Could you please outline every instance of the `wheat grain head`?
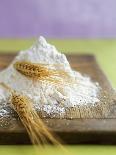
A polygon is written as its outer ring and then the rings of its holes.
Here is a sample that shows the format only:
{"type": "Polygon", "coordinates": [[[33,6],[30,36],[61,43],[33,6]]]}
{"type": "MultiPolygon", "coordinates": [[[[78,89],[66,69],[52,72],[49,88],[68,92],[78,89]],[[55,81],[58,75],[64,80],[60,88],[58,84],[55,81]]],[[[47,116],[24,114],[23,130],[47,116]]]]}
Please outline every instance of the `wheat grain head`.
{"type": "Polygon", "coordinates": [[[59,146],[61,145],[58,140],[57,141],[55,136],[53,136],[53,135],[46,126],[38,115],[37,113],[32,106],[32,104],[28,97],[15,93],[12,93],[11,102],[15,111],[16,111],[21,120],[27,131],[33,144],[45,144],[49,141],[59,146]]]}
{"type": "MultiPolygon", "coordinates": [[[[18,61],[13,64],[15,65],[13,65],[16,70],[27,77],[28,77],[35,80],[44,80],[48,81],[52,83],[55,83],[60,84],[67,80],[68,82],[72,82],[70,81],[72,80],[68,73],[62,70],[49,69],[48,66],[52,66],[48,64],[49,65],[45,64],[41,64],[33,63],[25,61],[18,61]]],[[[55,63],[53,66],[56,65],[55,63]]]]}

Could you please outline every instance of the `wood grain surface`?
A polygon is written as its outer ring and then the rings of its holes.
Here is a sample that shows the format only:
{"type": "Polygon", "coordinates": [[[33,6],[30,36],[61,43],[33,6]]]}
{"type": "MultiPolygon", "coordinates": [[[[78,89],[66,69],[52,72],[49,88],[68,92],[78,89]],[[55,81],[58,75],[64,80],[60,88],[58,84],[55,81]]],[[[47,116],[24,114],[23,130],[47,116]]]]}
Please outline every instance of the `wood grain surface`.
{"type": "MultiPolygon", "coordinates": [[[[90,107],[79,107],[79,111],[82,111],[79,113],[77,108],[76,110],[76,115],[74,110],[72,115],[71,113],[71,117],[67,116],[62,118],[51,118],[53,119],[48,118],[44,119],[45,122],[48,127],[58,135],[64,140],[64,142],[72,144],[77,143],[89,143],[112,144],[116,143],[116,96],[114,91],[110,83],[97,63],[95,57],[91,55],[67,55],[67,57],[73,69],[77,70],[83,74],[85,75],[89,75],[93,81],[98,82],[102,88],[101,97],[101,101],[97,106],[92,108],[90,107]]],[[[19,119],[12,119],[9,127],[1,127],[0,125],[0,144],[25,144],[30,143],[28,136],[26,132],[19,119]]],[[[11,62],[15,55],[13,54],[0,54],[0,68],[1,70],[6,67],[7,67],[10,62],[11,62]]],[[[4,118],[2,121],[6,121],[4,118]]]]}

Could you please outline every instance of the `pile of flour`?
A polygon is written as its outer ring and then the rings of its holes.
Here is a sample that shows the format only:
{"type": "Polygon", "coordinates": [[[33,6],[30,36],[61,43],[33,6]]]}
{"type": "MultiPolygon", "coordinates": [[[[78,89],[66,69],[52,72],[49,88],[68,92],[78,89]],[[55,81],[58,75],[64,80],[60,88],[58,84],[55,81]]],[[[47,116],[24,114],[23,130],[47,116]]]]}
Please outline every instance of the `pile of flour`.
{"type": "MultiPolygon", "coordinates": [[[[32,101],[33,102],[33,106],[39,111],[45,111],[48,115],[55,114],[60,114],[65,113],[65,108],[75,107],[78,105],[85,105],[89,104],[93,105],[99,102],[98,96],[99,92],[99,84],[97,83],[92,82],[90,78],[88,77],[83,76],[78,72],[75,71],[71,69],[69,62],[67,60],[66,56],[63,54],[59,53],[55,47],[47,43],[45,39],[41,36],[33,46],[29,49],[25,51],[21,51],[15,58],[11,64],[7,68],[0,72],[0,82],[4,83],[11,88],[17,91],[18,92],[28,96],[32,101]],[[53,65],[53,68],[57,70],[61,69],[67,72],[71,78],[75,80],[76,81],[72,84],[66,84],[65,86],[65,81],[64,79],[64,84],[62,84],[57,87],[47,81],[41,82],[40,81],[34,82],[14,69],[13,64],[17,61],[24,61],[29,61],[33,63],[52,64],[59,64],[57,65],[53,65]]],[[[8,105],[9,94],[8,90],[7,90],[2,87],[0,87],[0,116],[10,113],[7,107],[8,105]]]]}

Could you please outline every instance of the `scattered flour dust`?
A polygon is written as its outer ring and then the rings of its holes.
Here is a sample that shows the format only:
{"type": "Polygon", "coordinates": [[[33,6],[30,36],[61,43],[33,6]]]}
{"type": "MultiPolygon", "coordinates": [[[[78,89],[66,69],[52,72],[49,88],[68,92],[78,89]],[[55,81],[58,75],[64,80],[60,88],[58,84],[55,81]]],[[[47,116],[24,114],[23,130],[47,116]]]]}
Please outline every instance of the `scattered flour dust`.
{"type": "MultiPolygon", "coordinates": [[[[39,111],[43,110],[44,111],[49,115],[50,114],[60,114],[65,113],[65,108],[75,107],[78,105],[85,105],[89,104],[93,105],[99,102],[98,96],[99,92],[99,84],[97,83],[92,82],[90,78],[88,77],[83,76],[78,72],[75,71],[71,69],[69,62],[67,60],[66,56],[63,54],[59,53],[55,47],[47,43],[45,39],[41,36],[33,46],[29,49],[25,51],[21,51],[15,58],[11,64],[7,68],[0,72],[0,82],[3,82],[10,87],[18,92],[28,96],[32,101],[35,108],[39,111]],[[32,80],[26,77],[17,71],[13,68],[13,64],[17,61],[31,61],[29,62],[35,63],[50,64],[49,67],[53,64],[53,68],[57,70],[61,69],[67,72],[69,75],[75,82],[70,84],[66,84],[65,79],[61,79],[64,81],[61,85],[55,86],[54,84],[50,83],[47,81],[39,81],[35,82],[32,80]],[[58,64],[59,65],[54,65],[54,64],[58,64]]],[[[2,87],[0,87],[0,117],[6,114],[10,114],[12,109],[9,110],[8,99],[9,101],[9,94],[8,90],[7,90],[2,87]]]]}

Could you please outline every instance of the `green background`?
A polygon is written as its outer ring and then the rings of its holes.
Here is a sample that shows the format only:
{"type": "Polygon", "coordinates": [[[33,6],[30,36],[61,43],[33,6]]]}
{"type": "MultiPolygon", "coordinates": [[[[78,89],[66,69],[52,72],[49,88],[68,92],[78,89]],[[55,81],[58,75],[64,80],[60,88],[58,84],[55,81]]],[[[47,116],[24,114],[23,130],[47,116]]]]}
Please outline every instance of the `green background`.
{"type": "MultiPolygon", "coordinates": [[[[64,53],[82,53],[82,54],[86,53],[93,54],[95,55],[101,67],[104,71],[111,82],[114,88],[116,88],[116,40],[110,39],[106,40],[75,40],[77,39],[66,40],[48,39],[49,42],[55,45],[57,49],[58,49],[64,53]]],[[[33,148],[30,146],[0,146],[0,155],[18,155],[22,154],[35,155],[38,151],[38,154],[43,155],[53,155],[51,154],[60,155],[65,153],[60,150],[60,149],[50,146],[43,150],[44,149],[39,148],[39,150],[35,153],[33,148]]],[[[88,146],[82,145],[74,145],[70,146],[66,146],[69,152],[69,154],[86,155],[98,155],[96,154],[103,155],[110,155],[108,154],[115,155],[116,153],[116,148],[115,146],[111,146],[93,145],[95,146],[87,145],[88,146]]],[[[31,46],[35,39],[12,39],[14,40],[8,39],[1,39],[0,42],[0,51],[3,52],[14,52],[28,48],[31,46]]]]}

